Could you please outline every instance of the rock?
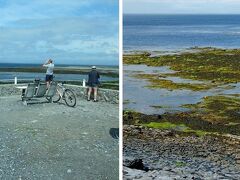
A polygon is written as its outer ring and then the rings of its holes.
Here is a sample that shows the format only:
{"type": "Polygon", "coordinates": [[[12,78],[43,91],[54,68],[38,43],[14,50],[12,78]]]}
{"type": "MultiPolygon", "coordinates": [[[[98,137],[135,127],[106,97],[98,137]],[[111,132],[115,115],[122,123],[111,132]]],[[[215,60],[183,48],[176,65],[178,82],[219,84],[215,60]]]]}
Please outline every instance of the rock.
{"type": "Polygon", "coordinates": [[[133,180],[138,178],[141,179],[168,179],[192,179],[240,179],[240,158],[239,144],[235,142],[231,144],[226,142],[228,138],[232,142],[234,141],[228,137],[224,138],[207,136],[202,138],[194,136],[183,136],[173,131],[169,131],[157,129],[150,129],[148,128],[144,129],[141,127],[132,125],[130,129],[129,126],[124,126],[124,131],[131,135],[124,141],[124,154],[127,153],[130,162],[127,167],[131,168],[128,174],[123,176],[127,179],[131,176],[133,180]],[[147,164],[150,164],[149,171],[145,171],[139,172],[140,170],[144,170],[143,158],[147,164]],[[136,136],[131,136],[133,131],[138,135],[136,136]],[[183,162],[182,164],[178,163],[176,169],[176,162],[183,162]],[[141,157],[138,159],[132,160],[136,157],[141,157]],[[139,135],[140,131],[143,134],[139,135]]]}
{"type": "Polygon", "coordinates": [[[136,159],[132,161],[129,163],[130,164],[126,166],[130,168],[132,169],[135,169],[147,171],[149,170],[149,168],[144,166],[142,159],[136,159]]]}

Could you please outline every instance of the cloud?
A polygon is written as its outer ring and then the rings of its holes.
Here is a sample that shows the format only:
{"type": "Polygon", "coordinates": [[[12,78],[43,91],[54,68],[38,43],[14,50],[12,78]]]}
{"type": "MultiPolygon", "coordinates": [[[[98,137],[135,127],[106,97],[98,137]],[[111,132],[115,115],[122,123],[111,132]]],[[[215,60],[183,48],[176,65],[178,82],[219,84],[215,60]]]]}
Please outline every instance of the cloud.
{"type": "Polygon", "coordinates": [[[118,64],[118,11],[116,10],[118,6],[118,1],[102,0],[100,3],[96,0],[73,0],[69,1],[65,0],[53,0],[49,1],[45,0],[34,0],[30,1],[22,0],[17,1],[11,0],[7,1],[4,6],[0,0],[0,62],[7,61],[14,62],[18,61],[29,62],[34,62],[38,63],[42,61],[42,58],[47,58],[52,57],[57,59],[61,63],[67,62],[72,63],[78,63],[78,57],[83,58],[86,65],[88,60],[95,61],[90,63],[97,64],[118,64]]]}

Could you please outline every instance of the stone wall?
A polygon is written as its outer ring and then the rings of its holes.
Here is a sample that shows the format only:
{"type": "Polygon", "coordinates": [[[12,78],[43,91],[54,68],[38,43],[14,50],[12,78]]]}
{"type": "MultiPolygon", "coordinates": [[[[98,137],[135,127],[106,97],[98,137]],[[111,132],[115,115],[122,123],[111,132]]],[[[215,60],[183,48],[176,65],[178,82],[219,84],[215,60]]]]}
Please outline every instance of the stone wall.
{"type": "MultiPolygon", "coordinates": [[[[103,101],[113,103],[115,104],[119,102],[119,91],[115,90],[105,89],[99,88],[98,95],[98,99],[99,101],[103,101]]],[[[64,85],[68,88],[72,90],[73,90],[77,97],[79,97],[83,99],[87,99],[87,87],[85,87],[74,85],[64,85]]]]}
{"type": "MultiPolygon", "coordinates": [[[[115,104],[119,102],[119,91],[115,90],[105,89],[101,89],[100,87],[98,95],[98,100],[115,104]]],[[[0,96],[18,95],[20,96],[21,94],[21,90],[16,88],[16,86],[21,86],[21,84],[16,85],[10,84],[3,84],[5,85],[0,85],[0,96]]],[[[66,84],[65,87],[70,89],[74,91],[75,95],[79,98],[83,99],[87,99],[87,87],[78,86],[76,85],[70,85],[66,84]]]]}

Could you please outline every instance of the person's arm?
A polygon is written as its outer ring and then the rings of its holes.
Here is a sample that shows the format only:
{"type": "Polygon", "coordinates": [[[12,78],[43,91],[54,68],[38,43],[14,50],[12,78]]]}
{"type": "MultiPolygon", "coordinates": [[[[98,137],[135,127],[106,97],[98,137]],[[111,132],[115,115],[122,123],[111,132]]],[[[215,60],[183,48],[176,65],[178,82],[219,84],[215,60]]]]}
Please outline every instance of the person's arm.
{"type": "Polygon", "coordinates": [[[100,74],[98,72],[97,75],[98,79],[100,79],[100,74]]]}
{"type": "Polygon", "coordinates": [[[49,61],[47,61],[42,65],[44,67],[48,67],[49,63],[49,61]]]}
{"type": "Polygon", "coordinates": [[[88,84],[90,81],[90,73],[88,73],[88,84]]]}

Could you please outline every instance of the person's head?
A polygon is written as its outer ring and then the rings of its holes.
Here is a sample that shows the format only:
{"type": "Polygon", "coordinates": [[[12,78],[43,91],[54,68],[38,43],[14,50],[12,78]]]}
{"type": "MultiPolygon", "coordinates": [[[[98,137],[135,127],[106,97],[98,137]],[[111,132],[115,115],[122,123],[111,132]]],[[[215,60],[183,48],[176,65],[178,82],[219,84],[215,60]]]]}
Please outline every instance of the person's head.
{"type": "Polygon", "coordinates": [[[53,60],[51,59],[48,60],[49,63],[53,63],[53,60]]]}
{"type": "Polygon", "coordinates": [[[96,66],[92,66],[92,70],[96,70],[96,66]]]}

